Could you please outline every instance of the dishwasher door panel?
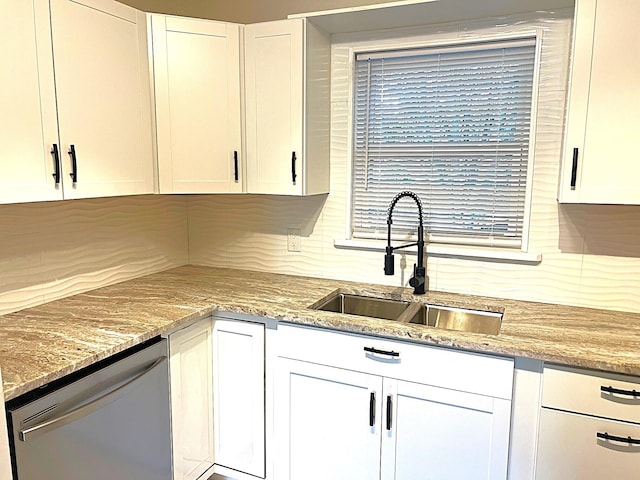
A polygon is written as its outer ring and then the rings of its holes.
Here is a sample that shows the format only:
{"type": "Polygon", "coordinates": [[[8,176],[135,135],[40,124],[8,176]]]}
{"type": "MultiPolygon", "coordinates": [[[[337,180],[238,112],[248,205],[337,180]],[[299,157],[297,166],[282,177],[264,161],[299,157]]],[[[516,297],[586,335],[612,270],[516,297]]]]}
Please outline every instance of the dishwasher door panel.
{"type": "Polygon", "coordinates": [[[171,480],[170,416],[166,340],[161,341],[75,382],[10,412],[16,461],[17,480],[111,480],[115,479],[156,480],[171,480]]]}

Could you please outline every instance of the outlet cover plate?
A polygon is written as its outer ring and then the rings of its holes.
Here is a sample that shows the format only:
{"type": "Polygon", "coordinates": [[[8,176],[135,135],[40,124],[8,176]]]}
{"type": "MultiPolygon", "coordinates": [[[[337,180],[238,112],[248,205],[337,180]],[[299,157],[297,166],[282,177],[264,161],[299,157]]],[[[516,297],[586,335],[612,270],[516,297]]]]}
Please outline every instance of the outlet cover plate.
{"type": "Polygon", "coordinates": [[[290,252],[301,252],[301,232],[300,228],[287,228],[287,250],[290,252]]]}

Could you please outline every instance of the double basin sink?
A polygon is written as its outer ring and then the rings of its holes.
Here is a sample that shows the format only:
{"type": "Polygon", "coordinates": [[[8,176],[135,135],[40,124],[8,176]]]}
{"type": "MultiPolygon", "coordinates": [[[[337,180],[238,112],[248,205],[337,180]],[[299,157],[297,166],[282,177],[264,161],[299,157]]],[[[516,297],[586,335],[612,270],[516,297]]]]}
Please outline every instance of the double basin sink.
{"type": "Polygon", "coordinates": [[[495,335],[499,333],[502,321],[502,313],[467,309],[454,307],[425,304],[417,302],[379,298],[342,293],[337,293],[326,299],[315,304],[310,307],[317,310],[378,318],[395,321],[401,323],[423,325],[431,327],[467,332],[495,335]]]}

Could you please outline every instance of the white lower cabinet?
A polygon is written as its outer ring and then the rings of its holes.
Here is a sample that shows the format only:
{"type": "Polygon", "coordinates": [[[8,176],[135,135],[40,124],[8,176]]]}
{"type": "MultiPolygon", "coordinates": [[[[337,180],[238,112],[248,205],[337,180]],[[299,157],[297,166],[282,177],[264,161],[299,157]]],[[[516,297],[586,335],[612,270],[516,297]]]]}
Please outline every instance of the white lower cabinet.
{"type": "Polygon", "coordinates": [[[173,480],[192,480],[198,478],[214,464],[212,368],[212,319],[206,319],[169,335],[171,411],[173,464],[173,480]]]}
{"type": "Polygon", "coordinates": [[[543,384],[536,464],[536,480],[568,480],[638,479],[640,468],[640,378],[557,366],[545,366],[543,374],[543,384]]]}
{"type": "Polygon", "coordinates": [[[264,324],[216,318],[213,325],[213,379],[215,459],[216,468],[219,472],[226,473],[223,468],[246,473],[263,479],[265,475],[265,353],[264,324]]]}
{"type": "Polygon", "coordinates": [[[419,478],[448,479],[506,479],[506,463],[508,452],[511,402],[505,400],[409,382],[385,379],[384,401],[391,406],[391,412],[385,411],[385,417],[391,416],[390,423],[383,426],[381,479],[412,480],[419,478]]]}
{"type": "Polygon", "coordinates": [[[637,479],[640,474],[640,445],[636,443],[629,443],[629,438],[640,442],[640,425],[594,417],[586,415],[543,408],[541,412],[536,472],[536,480],[568,480],[637,479]],[[598,437],[598,434],[610,437],[607,439],[598,437]]]}
{"type": "Polygon", "coordinates": [[[227,319],[216,315],[214,319],[206,318],[169,335],[173,462],[173,480],[192,480],[218,473],[226,478],[245,478],[249,476],[265,478],[265,423],[264,324],[227,319]]]}
{"type": "Polygon", "coordinates": [[[328,479],[378,479],[380,474],[380,449],[382,406],[382,378],[358,372],[288,359],[278,359],[275,389],[275,440],[277,452],[275,479],[321,480],[328,479]]]}
{"type": "Polygon", "coordinates": [[[295,327],[280,326],[278,334],[278,357],[276,368],[274,414],[276,453],[275,478],[279,480],[350,479],[374,480],[455,479],[507,479],[507,472],[513,369],[513,360],[359,336],[295,327]]]}

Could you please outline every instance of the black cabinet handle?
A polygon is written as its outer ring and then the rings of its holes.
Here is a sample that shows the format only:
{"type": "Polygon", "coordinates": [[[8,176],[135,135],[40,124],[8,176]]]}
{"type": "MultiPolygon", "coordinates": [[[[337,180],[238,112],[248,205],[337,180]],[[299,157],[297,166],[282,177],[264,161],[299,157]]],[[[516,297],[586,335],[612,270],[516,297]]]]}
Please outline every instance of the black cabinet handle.
{"type": "Polygon", "coordinates": [[[52,175],[54,179],[56,185],[60,184],[60,161],[59,154],[58,145],[54,143],[52,146],[52,149],[50,153],[52,154],[54,161],[54,167],[55,171],[52,175]]]}
{"type": "Polygon", "coordinates": [[[576,186],[577,173],[578,159],[578,148],[574,148],[573,150],[572,167],[571,175],[570,186],[572,190],[575,190],[576,186]]]}
{"type": "Polygon", "coordinates": [[[369,416],[369,423],[370,427],[373,427],[375,423],[376,397],[376,393],[374,392],[370,392],[369,416]]]}
{"type": "Polygon", "coordinates": [[[385,355],[387,355],[393,357],[399,357],[400,353],[399,352],[382,350],[374,348],[375,347],[364,347],[364,351],[370,353],[385,355]]]}
{"type": "Polygon", "coordinates": [[[234,178],[235,182],[238,182],[239,178],[239,172],[238,167],[239,169],[238,162],[238,152],[236,151],[235,150],[233,155],[234,157],[234,178]]]}
{"type": "Polygon", "coordinates": [[[388,394],[387,399],[387,406],[386,411],[387,409],[386,416],[387,414],[386,421],[386,428],[389,432],[390,431],[392,427],[392,396],[388,394]]]}
{"type": "Polygon", "coordinates": [[[292,183],[295,184],[297,176],[296,171],[296,154],[294,150],[292,153],[291,163],[292,183]]]}
{"type": "Polygon", "coordinates": [[[605,433],[597,432],[597,438],[602,439],[608,441],[613,441],[631,444],[632,445],[640,445],[640,439],[635,439],[631,437],[622,437],[610,435],[606,432],[605,433]]]}
{"type": "Polygon", "coordinates": [[[72,170],[70,174],[70,176],[72,179],[73,183],[77,183],[78,178],[77,161],[75,147],[73,144],[71,144],[68,153],[70,156],[72,164],[72,170]]]}
{"type": "Polygon", "coordinates": [[[631,396],[635,398],[636,398],[640,397],[640,392],[636,391],[635,389],[633,390],[627,390],[619,389],[609,386],[601,386],[600,388],[601,392],[612,394],[631,396]]]}

